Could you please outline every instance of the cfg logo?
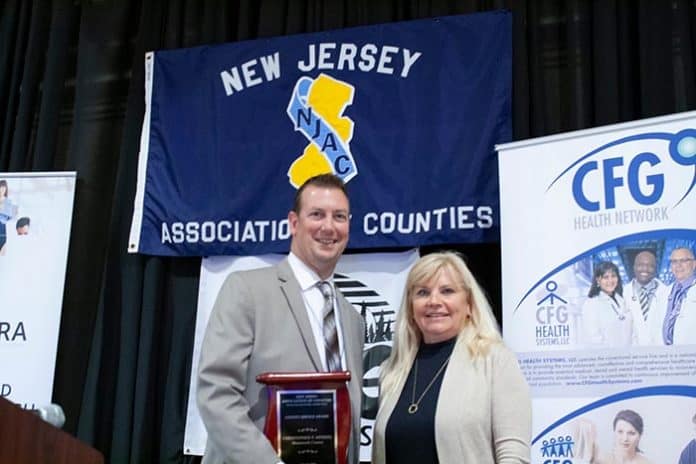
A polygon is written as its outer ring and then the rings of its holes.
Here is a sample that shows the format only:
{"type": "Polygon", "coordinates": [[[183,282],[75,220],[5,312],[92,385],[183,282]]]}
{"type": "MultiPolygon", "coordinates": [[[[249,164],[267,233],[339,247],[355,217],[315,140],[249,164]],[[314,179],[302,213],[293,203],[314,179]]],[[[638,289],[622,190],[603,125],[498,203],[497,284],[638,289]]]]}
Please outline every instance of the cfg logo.
{"type": "Polygon", "coordinates": [[[666,187],[681,189],[679,203],[690,193],[696,183],[696,171],[685,191],[683,185],[679,186],[666,182],[666,176],[670,170],[696,167],[696,129],[686,129],[674,134],[657,132],[632,135],[608,143],[582,156],[551,182],[547,191],[560,179],[575,169],[572,179],[572,195],[576,204],[585,211],[592,212],[617,208],[617,198],[620,197],[644,206],[654,205],[662,198],[666,187]]]}
{"type": "Polygon", "coordinates": [[[548,440],[543,440],[541,449],[542,459],[544,459],[543,464],[573,464],[573,460],[569,458],[574,457],[573,449],[575,445],[574,439],[569,435],[564,436],[562,435],[548,440]]]}
{"type": "Polygon", "coordinates": [[[597,161],[591,161],[582,165],[575,174],[572,185],[574,198],[577,204],[586,211],[593,212],[603,209],[612,209],[616,208],[615,193],[617,188],[627,187],[632,198],[638,203],[644,205],[651,205],[657,202],[662,195],[664,187],[664,175],[650,168],[660,164],[660,160],[654,153],[641,153],[630,160],[628,167],[623,173],[618,170],[624,166],[625,160],[621,157],[608,158],[603,160],[600,168],[597,161]],[[589,175],[598,175],[602,181],[603,189],[603,195],[595,196],[587,194],[583,188],[585,179],[589,175]],[[644,187],[640,186],[643,179],[644,187]]]}

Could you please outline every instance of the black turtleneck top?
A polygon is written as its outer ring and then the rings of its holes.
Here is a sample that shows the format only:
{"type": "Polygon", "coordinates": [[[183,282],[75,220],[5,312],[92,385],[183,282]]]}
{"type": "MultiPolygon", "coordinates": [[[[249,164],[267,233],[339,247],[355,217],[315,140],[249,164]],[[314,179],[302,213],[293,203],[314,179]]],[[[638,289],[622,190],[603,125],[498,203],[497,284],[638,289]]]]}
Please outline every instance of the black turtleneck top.
{"type": "MultiPolygon", "coordinates": [[[[388,421],[385,432],[386,464],[435,464],[439,463],[436,449],[434,420],[438,396],[447,367],[440,373],[418,405],[418,410],[413,414],[409,414],[408,409],[413,402],[414,368],[414,362],[398,401],[388,421]]],[[[418,364],[415,394],[415,401],[419,398],[427,386],[451,354],[456,341],[456,337],[449,340],[432,344],[421,344],[416,359],[418,364]]]]}

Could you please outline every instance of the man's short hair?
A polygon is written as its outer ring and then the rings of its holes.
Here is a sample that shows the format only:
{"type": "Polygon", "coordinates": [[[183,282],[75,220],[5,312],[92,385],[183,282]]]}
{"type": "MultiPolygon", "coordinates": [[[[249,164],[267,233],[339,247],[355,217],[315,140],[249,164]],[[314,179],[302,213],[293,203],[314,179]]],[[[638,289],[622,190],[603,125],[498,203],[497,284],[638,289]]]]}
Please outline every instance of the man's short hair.
{"type": "Polygon", "coordinates": [[[29,226],[30,224],[30,218],[26,217],[22,217],[16,220],[16,227],[17,229],[21,228],[25,226],[29,226]]]}
{"type": "Polygon", "coordinates": [[[299,213],[301,208],[301,197],[304,190],[309,186],[313,186],[323,188],[331,188],[339,190],[348,198],[348,194],[343,180],[334,174],[324,173],[325,174],[320,174],[310,178],[302,184],[302,186],[297,190],[292,208],[295,213],[299,213]]]}
{"type": "Polygon", "coordinates": [[[637,250],[633,257],[633,259],[634,263],[636,259],[639,254],[646,252],[654,256],[657,261],[657,253],[655,249],[651,248],[644,248],[637,250]]]}
{"type": "Polygon", "coordinates": [[[692,259],[696,257],[696,254],[692,248],[688,246],[677,246],[672,250],[672,254],[673,253],[678,250],[684,250],[688,253],[689,253],[692,258],[692,259]]]}

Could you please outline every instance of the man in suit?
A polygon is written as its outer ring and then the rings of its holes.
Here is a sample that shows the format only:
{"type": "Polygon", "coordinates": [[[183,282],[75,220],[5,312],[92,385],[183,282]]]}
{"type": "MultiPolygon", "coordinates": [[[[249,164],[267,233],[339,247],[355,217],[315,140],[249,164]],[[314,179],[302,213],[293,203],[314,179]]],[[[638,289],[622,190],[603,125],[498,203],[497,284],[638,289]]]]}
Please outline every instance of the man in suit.
{"type": "Polygon", "coordinates": [[[199,410],[209,435],[203,463],[234,463],[275,464],[281,461],[262,431],[267,413],[267,391],[255,380],[257,375],[268,372],[321,372],[329,370],[347,370],[352,373],[348,387],[351,404],[352,427],[347,461],[353,464],[359,461],[359,432],[364,328],[360,316],[333,285],[333,271],[348,241],[350,212],[348,198],[342,181],[336,176],[324,174],[309,179],[298,191],[288,218],[292,238],[290,255],[276,266],[231,274],[222,286],[211,314],[201,350],[197,396],[199,410]],[[324,340],[326,301],[333,301],[338,346],[324,340]],[[325,295],[324,282],[330,283],[331,293],[325,295]]]}
{"type": "Polygon", "coordinates": [[[623,298],[627,308],[631,313],[633,328],[633,344],[648,345],[662,344],[661,338],[654,339],[656,325],[661,329],[662,321],[660,312],[657,306],[661,302],[665,300],[667,288],[656,276],[657,268],[657,261],[656,256],[652,250],[644,250],[637,253],[634,258],[633,267],[634,278],[624,288],[623,298]]]}

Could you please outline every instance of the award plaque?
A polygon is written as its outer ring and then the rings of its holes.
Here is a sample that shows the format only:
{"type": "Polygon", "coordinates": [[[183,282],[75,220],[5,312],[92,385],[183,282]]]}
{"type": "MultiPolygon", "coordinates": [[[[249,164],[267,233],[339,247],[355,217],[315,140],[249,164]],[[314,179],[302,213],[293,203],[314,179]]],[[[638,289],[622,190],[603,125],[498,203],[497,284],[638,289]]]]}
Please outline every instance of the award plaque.
{"type": "Polygon", "coordinates": [[[266,385],[268,394],[268,408],[264,430],[266,436],[285,464],[347,464],[348,445],[351,428],[351,408],[347,385],[351,376],[350,372],[278,373],[267,373],[257,376],[257,381],[266,385]]]}

